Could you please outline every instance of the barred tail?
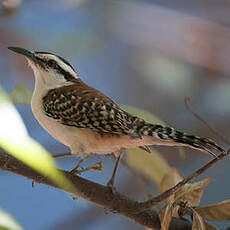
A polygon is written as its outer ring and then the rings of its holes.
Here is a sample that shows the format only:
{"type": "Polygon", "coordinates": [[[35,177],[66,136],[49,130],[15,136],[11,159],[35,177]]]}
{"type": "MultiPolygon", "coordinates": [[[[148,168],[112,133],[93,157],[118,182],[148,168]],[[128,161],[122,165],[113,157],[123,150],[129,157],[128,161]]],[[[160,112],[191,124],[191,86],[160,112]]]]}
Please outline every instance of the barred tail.
{"type": "MultiPolygon", "coordinates": [[[[216,157],[216,156],[214,152],[222,153],[226,151],[213,141],[209,139],[187,134],[183,132],[178,131],[173,128],[159,125],[155,125],[147,123],[141,121],[137,127],[137,131],[140,135],[147,136],[151,136],[158,140],[158,141],[155,142],[159,145],[161,145],[161,143],[158,139],[162,140],[162,145],[178,145],[178,146],[182,145],[197,149],[201,151],[207,152],[216,157]]],[[[153,144],[154,146],[154,142],[153,140],[153,144]]]]}

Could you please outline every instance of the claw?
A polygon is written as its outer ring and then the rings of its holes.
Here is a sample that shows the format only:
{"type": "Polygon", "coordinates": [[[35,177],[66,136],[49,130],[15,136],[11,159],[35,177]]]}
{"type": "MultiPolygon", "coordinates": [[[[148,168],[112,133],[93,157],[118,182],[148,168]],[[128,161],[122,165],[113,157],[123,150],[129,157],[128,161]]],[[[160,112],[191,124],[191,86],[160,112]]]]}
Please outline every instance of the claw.
{"type": "Polygon", "coordinates": [[[148,147],[150,146],[139,146],[139,148],[149,153],[151,153],[152,152],[150,148],[148,147]]]}
{"type": "Polygon", "coordinates": [[[92,165],[89,166],[85,168],[84,167],[80,167],[81,164],[87,159],[88,159],[92,158],[92,154],[89,155],[83,159],[80,160],[76,166],[76,167],[69,172],[72,174],[80,174],[87,171],[94,171],[92,170],[97,171],[95,170],[99,171],[103,171],[102,161],[97,162],[92,165]]]}

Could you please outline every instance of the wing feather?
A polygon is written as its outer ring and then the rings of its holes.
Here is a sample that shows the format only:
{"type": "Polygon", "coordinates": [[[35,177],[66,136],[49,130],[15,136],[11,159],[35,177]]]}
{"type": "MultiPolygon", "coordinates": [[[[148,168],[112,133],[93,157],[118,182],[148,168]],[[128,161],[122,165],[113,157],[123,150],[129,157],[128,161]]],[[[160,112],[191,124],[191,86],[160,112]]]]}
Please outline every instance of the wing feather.
{"type": "Polygon", "coordinates": [[[65,125],[72,126],[79,128],[88,128],[93,130],[102,134],[111,134],[120,135],[122,134],[129,135],[136,138],[140,138],[140,136],[135,130],[133,126],[134,117],[121,109],[117,104],[107,97],[100,92],[88,86],[80,80],[77,80],[74,84],[59,88],[50,90],[44,98],[43,96],[43,105],[46,115],[55,119],[61,123],[65,125]]]}

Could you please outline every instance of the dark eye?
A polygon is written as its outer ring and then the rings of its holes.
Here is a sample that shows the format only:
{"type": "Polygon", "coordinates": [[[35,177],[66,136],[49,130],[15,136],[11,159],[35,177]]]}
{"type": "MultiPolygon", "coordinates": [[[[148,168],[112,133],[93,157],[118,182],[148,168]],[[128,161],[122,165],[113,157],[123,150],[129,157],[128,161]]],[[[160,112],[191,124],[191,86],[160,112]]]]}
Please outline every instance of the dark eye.
{"type": "Polygon", "coordinates": [[[56,61],[52,60],[49,60],[48,62],[48,66],[53,68],[57,67],[57,65],[56,61]]]}

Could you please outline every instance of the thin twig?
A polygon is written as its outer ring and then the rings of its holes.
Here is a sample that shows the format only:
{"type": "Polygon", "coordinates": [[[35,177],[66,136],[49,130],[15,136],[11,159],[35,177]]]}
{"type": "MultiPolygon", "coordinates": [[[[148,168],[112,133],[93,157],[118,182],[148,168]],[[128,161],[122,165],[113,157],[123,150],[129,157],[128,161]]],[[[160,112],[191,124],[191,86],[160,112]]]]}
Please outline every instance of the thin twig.
{"type": "Polygon", "coordinates": [[[229,145],[230,145],[230,141],[228,140],[213,128],[199,115],[195,112],[193,111],[189,105],[189,102],[192,100],[188,97],[185,97],[184,101],[186,109],[193,114],[193,116],[199,120],[201,122],[213,133],[217,136],[225,143],[229,145]]]}
{"type": "Polygon", "coordinates": [[[176,192],[184,185],[189,182],[196,178],[203,173],[209,168],[219,161],[225,157],[230,153],[230,149],[226,152],[224,152],[220,154],[217,158],[215,158],[199,169],[177,184],[173,187],[157,196],[151,199],[141,203],[139,203],[139,209],[136,210],[136,212],[143,211],[153,207],[163,201],[176,192]]]}

